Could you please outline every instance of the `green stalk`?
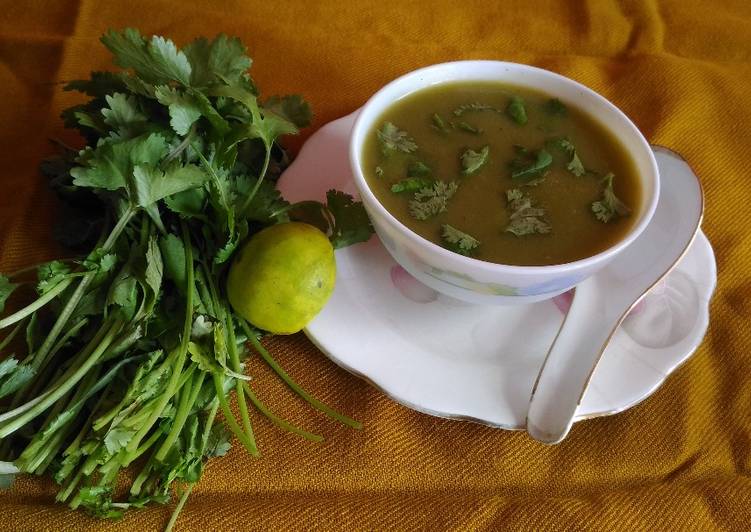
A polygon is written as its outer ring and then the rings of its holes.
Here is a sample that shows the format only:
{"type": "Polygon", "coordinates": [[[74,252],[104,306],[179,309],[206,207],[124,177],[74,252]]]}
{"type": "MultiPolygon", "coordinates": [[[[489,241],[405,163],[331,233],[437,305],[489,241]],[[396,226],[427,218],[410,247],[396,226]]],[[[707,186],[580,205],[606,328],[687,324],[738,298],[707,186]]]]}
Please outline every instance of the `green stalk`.
{"type": "MultiPolygon", "coordinates": [[[[219,319],[225,323],[225,327],[228,335],[229,353],[233,371],[240,374],[242,370],[240,363],[239,355],[237,351],[237,343],[234,330],[234,325],[232,321],[231,316],[219,300],[218,292],[209,272],[205,271],[205,274],[208,279],[208,287],[212,297],[212,305],[216,309],[219,319]]],[[[248,440],[256,447],[254,435],[250,421],[248,408],[243,392],[241,379],[235,379],[235,385],[236,395],[242,424],[248,440]]],[[[204,270],[208,269],[203,263],[204,270]]]]}
{"type": "Polygon", "coordinates": [[[84,474],[82,469],[79,469],[76,474],[62,490],[57,493],[56,497],[56,501],[63,502],[67,500],[71,495],[74,489],[76,488],[84,474]]]}
{"type": "Polygon", "coordinates": [[[4,438],[16,431],[35,418],[71,389],[98,361],[101,356],[116,336],[119,331],[121,323],[118,321],[114,321],[107,330],[105,337],[99,344],[86,361],[74,371],[70,377],[65,378],[68,372],[61,377],[61,384],[48,392],[45,392],[45,398],[21,415],[11,420],[0,428],[0,438],[4,438]]]}
{"type": "Polygon", "coordinates": [[[264,143],[266,148],[265,153],[263,165],[257,181],[254,187],[245,199],[242,206],[238,212],[243,213],[247,210],[253,198],[259,189],[261,184],[264,179],[267,172],[270,161],[271,150],[273,143],[271,145],[267,145],[264,143]]]}
{"type": "MultiPolygon", "coordinates": [[[[47,355],[65,326],[84,294],[88,286],[94,279],[96,272],[88,272],[82,278],[78,286],[59,315],[56,321],[42,345],[35,354],[34,364],[38,366],[46,363],[47,355]]],[[[134,208],[129,208],[122,215],[101,247],[107,252],[112,247],[135,213],[134,208]]]]}
{"type": "Polygon", "coordinates": [[[232,413],[223,390],[223,385],[220,374],[212,374],[218,399],[221,407],[224,414],[225,420],[231,430],[251,455],[258,457],[259,453],[255,443],[250,441],[237,423],[232,413]]]}
{"type": "MultiPolygon", "coordinates": [[[[243,386],[244,382],[239,379],[235,379],[235,387],[237,400],[243,426],[249,440],[256,446],[254,435],[250,421],[248,408],[243,391],[243,386]]],[[[228,337],[230,360],[234,371],[238,373],[242,372],[239,356],[237,349],[237,342],[235,336],[234,327],[231,317],[223,310],[222,312],[227,319],[226,322],[226,329],[228,333],[228,337]]]]}
{"type": "Polygon", "coordinates": [[[173,529],[179,515],[194,487],[194,483],[190,483],[181,495],[177,505],[171,516],[169,521],[165,529],[165,532],[172,532],[173,529]]]}
{"type": "Polygon", "coordinates": [[[0,330],[23,319],[32,314],[44,306],[56,297],[67,288],[75,280],[72,276],[61,281],[50,290],[27,306],[1,320],[0,321],[0,330]]]}
{"type": "MultiPolygon", "coordinates": [[[[66,372],[61,375],[56,377],[53,382],[46,391],[23,404],[12,409],[0,415],[0,425],[5,421],[21,414],[29,410],[47,398],[57,387],[67,379],[75,367],[84,361],[90,356],[91,352],[103,339],[107,333],[108,329],[108,322],[102,324],[97,333],[79,353],[73,359],[66,372]]],[[[34,386],[38,386],[43,381],[38,379],[34,386]]],[[[59,374],[61,370],[59,368],[56,373],[59,374]]],[[[21,396],[20,392],[17,397],[21,396]]]]}
{"type": "Polygon", "coordinates": [[[243,381],[242,385],[245,392],[255,407],[273,423],[283,429],[298,435],[311,441],[319,442],[325,441],[322,436],[301,429],[279,417],[266,407],[264,403],[260,401],[247,383],[243,381]]]}
{"type": "Polygon", "coordinates": [[[362,429],[362,424],[357,421],[337,412],[310,394],[297,384],[278,364],[258,340],[255,335],[245,321],[241,319],[241,325],[246,333],[249,340],[255,349],[280,378],[296,393],[313,407],[345,425],[358,429],[362,429]]]}
{"type": "Polygon", "coordinates": [[[14,329],[9,333],[6,336],[0,343],[0,353],[8,345],[12,342],[13,339],[21,329],[24,325],[23,321],[18,323],[14,329]]]}
{"type": "Polygon", "coordinates": [[[176,353],[172,372],[165,391],[161,396],[159,402],[149,418],[127,445],[126,450],[127,454],[124,462],[126,466],[131,462],[141,440],[151,428],[177,390],[178,383],[185,362],[192,329],[194,272],[193,265],[192,247],[189,230],[185,221],[181,219],[181,225],[185,250],[186,268],[185,313],[183,332],[180,344],[176,353]]]}
{"type": "Polygon", "coordinates": [[[203,382],[204,376],[204,372],[199,372],[195,377],[187,382],[180,392],[180,398],[174,420],[170,431],[155,456],[156,460],[163,462],[172,446],[173,446],[181,431],[195,402],[203,382]]]}
{"type": "Polygon", "coordinates": [[[204,454],[215,418],[219,407],[219,400],[214,400],[207,416],[204,432],[202,436],[201,447],[201,457],[204,454]]]}

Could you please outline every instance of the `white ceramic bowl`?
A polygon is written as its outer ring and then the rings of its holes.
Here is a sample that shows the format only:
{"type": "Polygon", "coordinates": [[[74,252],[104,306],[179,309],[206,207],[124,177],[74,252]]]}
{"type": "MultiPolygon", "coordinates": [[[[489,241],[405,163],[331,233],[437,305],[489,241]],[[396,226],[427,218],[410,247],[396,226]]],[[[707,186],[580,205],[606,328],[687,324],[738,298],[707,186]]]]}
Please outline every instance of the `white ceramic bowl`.
{"type": "Polygon", "coordinates": [[[528,303],[553,297],[568,290],[609,263],[643,231],[652,217],[659,196],[659,175],[654,155],[648,143],[633,123],[613,104],[590,89],[572,80],[549,71],[525,65],[498,61],[460,61],[434,65],[411,72],[391,82],[371,97],[362,109],[353,127],[350,143],[350,162],[355,183],[378,236],[395,260],[410,273],[425,284],[446,295],[472,303],[487,304],[505,304],[528,303]],[[362,152],[366,137],[373,129],[383,112],[398,100],[424,88],[458,81],[497,81],[540,90],[558,98],[564,103],[584,109],[614,134],[633,158],[642,187],[642,204],[633,209],[634,223],[631,230],[616,244],[596,255],[569,263],[545,266],[521,266],[501,265],[462,256],[433,243],[411,231],[384,208],[369,188],[362,170],[362,152]]]}

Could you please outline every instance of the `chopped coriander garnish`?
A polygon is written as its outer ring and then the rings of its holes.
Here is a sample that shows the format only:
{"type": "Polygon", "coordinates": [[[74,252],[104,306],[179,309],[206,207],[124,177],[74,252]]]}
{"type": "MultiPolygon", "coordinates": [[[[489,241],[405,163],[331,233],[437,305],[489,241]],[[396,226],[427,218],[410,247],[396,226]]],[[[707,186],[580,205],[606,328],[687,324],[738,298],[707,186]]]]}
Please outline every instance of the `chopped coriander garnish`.
{"type": "Polygon", "coordinates": [[[489,154],[489,146],[485,145],[479,152],[471,149],[465,150],[461,157],[462,173],[465,177],[474,174],[483,166],[487,163],[489,154]]]}
{"type": "Polygon", "coordinates": [[[571,173],[578,177],[583,176],[587,171],[583,165],[579,157],[576,149],[573,143],[568,138],[564,137],[563,138],[553,139],[547,142],[546,145],[557,148],[570,155],[570,159],[566,167],[571,173]]]}
{"type": "Polygon", "coordinates": [[[434,182],[432,186],[424,188],[415,193],[414,199],[409,202],[409,211],[412,216],[419,220],[425,220],[442,212],[446,211],[448,200],[453,196],[459,186],[453,181],[448,183],[440,180],[434,182]]]}
{"type": "Polygon", "coordinates": [[[506,232],[510,232],[518,236],[522,236],[530,234],[545,234],[551,232],[551,227],[549,223],[542,218],[545,213],[544,209],[538,207],[534,207],[530,198],[518,189],[511,189],[506,191],[508,207],[511,212],[509,223],[505,229],[506,232]]]}
{"type": "Polygon", "coordinates": [[[492,106],[487,104],[483,104],[479,102],[471,102],[473,103],[463,104],[452,111],[455,116],[460,116],[466,112],[471,111],[484,111],[488,110],[496,112],[501,113],[502,111],[492,106]]]}
{"type": "Polygon", "coordinates": [[[543,105],[543,109],[550,115],[557,116],[565,116],[567,113],[567,107],[557,98],[550,99],[543,105]]]}
{"type": "Polygon", "coordinates": [[[399,151],[405,153],[411,153],[417,150],[418,147],[413,138],[411,138],[407,132],[401,130],[391,122],[385,122],[381,129],[377,133],[379,139],[381,143],[383,153],[386,155],[390,152],[399,151]]]}
{"type": "Polygon", "coordinates": [[[378,178],[382,178],[384,176],[384,172],[382,168],[383,167],[377,166],[375,168],[375,173],[378,178]]]}
{"type": "Polygon", "coordinates": [[[605,185],[602,195],[602,199],[592,203],[591,208],[597,219],[604,223],[611,221],[615,216],[625,216],[629,215],[631,211],[629,207],[624,204],[615,194],[613,188],[614,173],[609,173],[601,180],[605,185]]]}
{"type": "Polygon", "coordinates": [[[462,130],[473,134],[478,135],[483,133],[483,130],[479,129],[464,121],[461,121],[455,126],[462,130]]]}
{"type": "Polygon", "coordinates": [[[438,113],[434,113],[431,118],[432,124],[432,128],[442,133],[446,133],[450,132],[450,129],[438,113]]]}
{"type": "Polygon", "coordinates": [[[416,192],[422,189],[431,187],[433,183],[432,179],[417,177],[409,177],[391,185],[391,191],[394,193],[416,192]]]}
{"type": "Polygon", "coordinates": [[[511,172],[511,177],[516,180],[523,181],[529,181],[536,177],[540,176],[551,164],[553,160],[552,156],[546,149],[541,149],[534,154],[534,159],[531,158],[531,154],[526,151],[522,154],[518,149],[519,155],[510,164],[511,172]]]}
{"type": "Polygon", "coordinates": [[[518,96],[513,96],[510,101],[506,109],[506,112],[513,121],[519,125],[523,125],[527,123],[528,119],[524,102],[522,98],[518,96]]]}
{"type": "Polygon", "coordinates": [[[441,236],[444,242],[444,247],[450,250],[465,256],[473,256],[481,242],[470,235],[459,230],[448,224],[443,224],[441,236]]]}
{"type": "Polygon", "coordinates": [[[424,163],[420,161],[415,161],[410,163],[407,170],[407,177],[415,177],[426,178],[432,176],[432,172],[431,168],[424,163]]]}
{"type": "Polygon", "coordinates": [[[530,234],[545,234],[550,233],[551,229],[550,225],[546,222],[536,217],[519,217],[512,220],[504,231],[512,233],[517,236],[522,236],[530,234]]]}

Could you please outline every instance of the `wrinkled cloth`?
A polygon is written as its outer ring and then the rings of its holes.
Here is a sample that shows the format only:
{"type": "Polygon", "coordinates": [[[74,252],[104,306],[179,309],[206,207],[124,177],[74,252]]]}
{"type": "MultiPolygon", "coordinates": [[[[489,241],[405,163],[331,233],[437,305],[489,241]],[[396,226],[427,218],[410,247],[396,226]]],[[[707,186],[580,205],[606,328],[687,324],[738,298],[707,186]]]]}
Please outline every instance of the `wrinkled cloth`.
{"type": "MultiPolygon", "coordinates": [[[[257,358],[248,364],[260,397],[280,414],[328,437],[323,444],[314,444],[275,429],[263,416],[253,416],[262,457],[255,460],[237,445],[223,458],[212,459],[178,520],[177,530],[483,530],[747,530],[751,521],[751,301],[749,208],[751,197],[747,164],[751,139],[751,4],[748,0],[642,2],[602,0],[581,1],[297,2],[130,0],[124,3],[83,0],[0,1],[0,272],[63,255],[51,234],[60,207],[35,169],[41,158],[54,152],[50,136],[78,146],[80,139],[62,127],[59,112],[82,97],[61,91],[61,81],[84,77],[92,70],[113,68],[109,53],[97,41],[106,28],[131,26],[185,43],[200,35],[212,36],[220,32],[241,36],[254,60],[252,74],[264,95],[302,93],[315,109],[315,124],[289,143],[293,151],[322,124],[353,111],[386,82],[417,67],[449,60],[479,58],[518,61],[553,70],[583,83],[607,97],[631,117],[649,140],[682,153],[702,179],[706,196],[704,228],[716,251],[719,275],[708,334],[696,353],[647,401],[619,415],[577,423],[566,441],[557,446],[543,446],[523,434],[435,418],[408,410],[329,361],[302,335],[269,339],[266,343],[290,374],[326,402],[364,422],[363,431],[344,428],[305,407],[257,358]]],[[[0,528],[13,531],[158,530],[166,524],[172,505],[130,512],[120,522],[104,522],[54,503],[55,486],[49,479],[24,477],[0,497],[0,528]]]]}

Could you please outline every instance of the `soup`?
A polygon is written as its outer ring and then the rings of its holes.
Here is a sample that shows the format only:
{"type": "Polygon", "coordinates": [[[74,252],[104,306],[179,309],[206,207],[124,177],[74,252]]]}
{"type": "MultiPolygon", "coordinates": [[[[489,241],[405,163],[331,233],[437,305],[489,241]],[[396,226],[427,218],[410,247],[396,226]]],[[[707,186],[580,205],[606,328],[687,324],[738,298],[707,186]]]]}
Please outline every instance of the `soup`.
{"type": "Polygon", "coordinates": [[[616,137],[585,112],[537,90],[490,82],[460,82],[439,85],[405,96],[384,112],[368,134],[363,150],[363,172],[372,191],[385,208],[412,231],[455,252],[489,262],[512,265],[546,265],[566,263],[597,254],[619,241],[633,225],[631,211],[640,208],[641,192],[634,162],[616,137]]]}

